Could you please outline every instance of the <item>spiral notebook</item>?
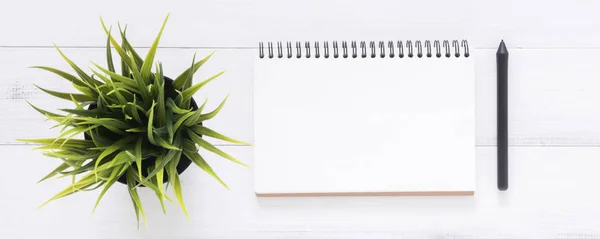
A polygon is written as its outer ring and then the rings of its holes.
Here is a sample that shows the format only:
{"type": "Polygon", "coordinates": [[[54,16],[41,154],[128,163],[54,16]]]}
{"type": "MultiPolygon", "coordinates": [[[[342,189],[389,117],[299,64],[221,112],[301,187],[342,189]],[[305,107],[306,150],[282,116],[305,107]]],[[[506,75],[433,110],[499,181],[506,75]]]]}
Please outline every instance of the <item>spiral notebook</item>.
{"type": "Polygon", "coordinates": [[[259,196],[331,196],[376,195],[475,195],[475,87],[473,59],[466,40],[404,40],[400,41],[328,41],[306,42],[259,42],[259,50],[254,61],[254,121],[255,149],[254,173],[255,193],[259,196]]]}

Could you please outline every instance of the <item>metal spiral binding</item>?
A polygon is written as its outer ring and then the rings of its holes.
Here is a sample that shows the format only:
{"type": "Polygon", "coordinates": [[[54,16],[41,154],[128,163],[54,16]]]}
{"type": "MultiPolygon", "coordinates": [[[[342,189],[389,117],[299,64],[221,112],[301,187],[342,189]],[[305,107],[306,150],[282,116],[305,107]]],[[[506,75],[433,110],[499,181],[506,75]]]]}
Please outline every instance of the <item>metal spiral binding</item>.
{"type": "Polygon", "coordinates": [[[390,51],[389,58],[394,58],[395,54],[394,53],[394,45],[393,41],[389,41],[388,43],[389,53],[390,51]]]}
{"type": "Polygon", "coordinates": [[[259,42],[259,57],[271,59],[276,58],[293,58],[295,53],[296,59],[305,58],[312,58],[316,59],[323,58],[328,59],[332,54],[334,58],[373,58],[405,58],[458,58],[462,57],[466,58],[471,57],[467,40],[423,40],[418,40],[414,41],[408,40],[405,41],[388,41],[386,46],[385,41],[368,41],[360,41],[358,44],[357,41],[331,41],[333,42],[325,41],[321,42],[315,41],[311,48],[311,42],[304,42],[296,41],[294,50],[292,42],[288,41],[285,45],[286,50],[284,51],[284,44],[280,41],[275,44],[272,42],[267,42],[266,48],[263,42],[259,42]],[[386,47],[388,53],[386,55],[386,47]]]}

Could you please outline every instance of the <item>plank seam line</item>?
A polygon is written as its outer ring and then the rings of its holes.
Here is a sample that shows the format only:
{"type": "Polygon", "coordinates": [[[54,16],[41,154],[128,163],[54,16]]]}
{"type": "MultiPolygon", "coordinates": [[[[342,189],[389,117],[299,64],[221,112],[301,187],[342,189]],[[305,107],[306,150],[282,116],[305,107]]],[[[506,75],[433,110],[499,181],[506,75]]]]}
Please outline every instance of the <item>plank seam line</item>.
{"type": "MultiPolygon", "coordinates": [[[[257,50],[259,46],[159,46],[158,49],[213,49],[236,50],[257,50]]],[[[600,46],[580,47],[528,47],[512,46],[507,49],[526,50],[581,50],[600,49],[600,46]]],[[[0,45],[0,49],[54,49],[54,46],[32,45],[0,45]]],[[[62,49],[105,49],[106,46],[86,46],[67,45],[63,46],[58,46],[62,49]]],[[[484,47],[471,47],[471,49],[476,50],[495,50],[498,48],[494,46],[484,47]]],[[[136,49],[149,49],[149,46],[136,46],[136,49]]]]}
{"type": "MultiPolygon", "coordinates": [[[[42,144],[24,143],[0,143],[0,146],[42,146],[42,144]]],[[[215,146],[225,146],[242,147],[251,147],[253,146],[244,145],[226,144],[212,144],[215,146]]]]}
{"type": "MultiPolygon", "coordinates": [[[[600,145],[538,145],[532,144],[530,145],[509,145],[509,147],[524,148],[600,148],[600,145]]],[[[41,146],[41,144],[16,143],[0,143],[0,146],[41,146]]],[[[239,147],[254,147],[252,146],[245,145],[225,144],[213,144],[216,146],[221,146],[219,147],[225,146],[230,147],[228,146],[239,147]]],[[[497,146],[495,145],[477,145],[474,147],[479,148],[494,148],[497,146]]],[[[435,145],[431,145],[431,147],[435,147],[435,145]]]]}
{"type": "MultiPolygon", "coordinates": [[[[163,46],[157,48],[162,49],[224,49],[239,50],[258,49],[258,47],[239,47],[231,46],[233,47],[213,46],[209,47],[205,46],[163,46]]],[[[54,46],[23,46],[9,45],[0,46],[0,49],[54,49],[54,46]]],[[[107,46],[58,46],[59,48],[64,49],[105,49],[107,46]]],[[[140,46],[134,48],[138,49],[149,49],[149,46],[140,46]]]]}

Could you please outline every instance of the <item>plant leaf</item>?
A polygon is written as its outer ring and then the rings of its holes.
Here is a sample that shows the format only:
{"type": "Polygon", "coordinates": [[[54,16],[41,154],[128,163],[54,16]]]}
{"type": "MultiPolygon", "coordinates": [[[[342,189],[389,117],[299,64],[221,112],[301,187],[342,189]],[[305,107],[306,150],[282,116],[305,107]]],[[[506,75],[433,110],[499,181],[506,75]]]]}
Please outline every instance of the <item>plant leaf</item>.
{"type": "Polygon", "coordinates": [[[201,147],[207,150],[227,159],[235,163],[239,164],[243,166],[248,167],[247,165],[224,152],[214,146],[200,137],[195,133],[189,129],[187,130],[188,134],[192,140],[193,141],[201,147]]]}
{"type": "MultiPolygon", "coordinates": [[[[181,90],[183,90],[187,89],[192,85],[193,81],[193,75],[195,74],[187,74],[187,77],[185,81],[181,90]]],[[[191,66],[187,69],[193,69],[195,64],[196,54],[197,53],[194,53],[191,66]]]]}
{"type": "Polygon", "coordinates": [[[203,110],[206,104],[208,99],[205,99],[204,103],[197,109],[191,117],[185,120],[184,125],[189,127],[197,123],[199,119],[202,114],[202,110],[203,110]]]}
{"type": "Polygon", "coordinates": [[[140,117],[138,110],[142,110],[142,113],[143,111],[145,115],[144,109],[140,107],[137,104],[137,98],[135,94],[133,98],[133,103],[126,103],[128,104],[126,105],[131,107],[131,112],[133,117],[138,123],[143,125],[142,119],[140,117]]]}
{"type": "Polygon", "coordinates": [[[63,171],[59,172],[62,176],[58,177],[61,178],[63,177],[77,175],[91,170],[92,168],[93,170],[94,163],[95,162],[91,161],[87,163],[86,164],[79,167],[70,171],[63,171]]]}
{"type": "Polygon", "coordinates": [[[35,106],[28,101],[26,101],[27,103],[37,111],[42,114],[47,116],[58,117],[65,117],[65,116],[50,112],[39,108],[35,106]]]}
{"type": "Polygon", "coordinates": [[[191,129],[196,133],[200,135],[202,135],[218,139],[228,142],[239,144],[247,145],[251,145],[250,143],[244,142],[237,140],[231,138],[221,134],[211,129],[204,126],[198,125],[191,127],[191,129]]]}
{"type": "MultiPolygon", "coordinates": [[[[146,227],[147,227],[147,222],[144,210],[141,201],[137,192],[137,188],[135,186],[134,188],[135,182],[135,173],[131,168],[127,171],[126,175],[127,183],[129,191],[130,196],[133,202],[136,209],[136,214],[141,213],[142,216],[146,227]]],[[[139,215],[138,218],[138,229],[139,227],[139,215]]]]}
{"type": "Polygon", "coordinates": [[[193,152],[197,152],[198,150],[195,143],[192,141],[188,139],[185,139],[183,143],[183,149],[184,151],[193,152]]]}
{"type": "Polygon", "coordinates": [[[165,82],[163,73],[162,64],[159,62],[157,65],[157,71],[155,79],[155,83],[158,87],[158,94],[157,96],[158,100],[157,104],[158,116],[158,127],[162,127],[165,126],[166,117],[165,116],[166,110],[164,92],[164,88],[165,82]]]}
{"type": "Polygon", "coordinates": [[[126,37],[126,33],[127,27],[126,25],[122,31],[119,23],[118,25],[119,29],[120,29],[123,47],[123,49],[127,52],[131,53],[135,62],[137,66],[138,67],[142,65],[143,64],[143,60],[142,59],[132,46],[126,37]]]}
{"type": "Polygon", "coordinates": [[[37,182],[39,183],[48,179],[54,176],[60,172],[64,170],[69,168],[70,167],[67,163],[63,163],[60,165],[51,172],[37,182]]]}
{"type": "Polygon", "coordinates": [[[112,140],[99,134],[97,131],[99,130],[98,129],[90,131],[89,135],[92,139],[93,142],[96,147],[108,147],[112,142],[112,140]]]}
{"type": "Polygon", "coordinates": [[[97,182],[91,174],[87,174],[78,181],[78,182],[74,183],[45,202],[41,205],[38,207],[40,208],[52,201],[72,194],[83,189],[88,188],[93,185],[97,183],[97,182]]]}
{"type": "MultiPolygon", "coordinates": [[[[158,188],[158,187],[153,180],[147,180],[148,178],[145,179],[143,183],[142,182],[135,172],[135,169],[131,169],[134,173],[134,175],[133,176],[137,183],[134,187],[135,188],[136,188],[141,185],[145,186],[154,191],[155,192],[159,191],[158,188]]],[[[166,200],[172,202],[172,200],[165,194],[164,196],[166,200]]],[[[159,155],[155,156],[158,157],[158,156],[159,155]]]]}
{"type": "Polygon", "coordinates": [[[173,113],[171,108],[166,108],[165,122],[167,130],[168,138],[169,136],[169,141],[167,142],[171,143],[173,142],[173,138],[174,134],[173,129],[173,113]]]}
{"type": "Polygon", "coordinates": [[[158,145],[159,145],[164,148],[174,150],[181,150],[175,146],[172,145],[167,142],[158,135],[157,134],[154,138],[158,145]]]}
{"type": "Polygon", "coordinates": [[[100,18],[102,26],[105,32],[108,36],[110,41],[115,49],[119,55],[121,59],[122,66],[123,76],[127,76],[129,74],[126,74],[128,68],[131,68],[132,66],[130,59],[125,51],[118,43],[110,34],[109,30],[106,27],[102,18],[100,18]]]}
{"type": "Polygon", "coordinates": [[[143,78],[147,78],[150,76],[151,72],[150,72],[158,46],[160,39],[169,17],[168,13],[167,16],[164,21],[157,36],[149,49],[140,71],[143,78]]]}
{"type": "Polygon", "coordinates": [[[123,87],[133,92],[134,93],[139,93],[136,82],[132,79],[124,76],[119,75],[98,65],[97,64],[92,62],[93,65],[98,69],[104,73],[108,75],[114,80],[120,82],[124,84],[123,87]]]}
{"type": "MultiPolygon", "coordinates": [[[[157,193],[157,198],[158,196],[163,211],[166,215],[166,210],[164,204],[164,195],[165,195],[163,187],[163,179],[164,167],[157,170],[159,171],[156,174],[156,180],[157,186],[159,190],[157,193]]],[[[163,159],[163,155],[161,154],[160,156],[156,158],[155,163],[155,168],[159,168],[162,163],[163,159]]]]}
{"type": "Polygon", "coordinates": [[[77,86],[86,87],[86,84],[82,82],[79,78],[76,77],[71,74],[65,72],[54,68],[43,66],[33,66],[29,68],[33,68],[42,69],[48,71],[60,76],[65,79],[77,85],[77,86]]]}
{"type": "MultiPolygon", "coordinates": [[[[119,105],[121,105],[123,106],[122,111],[124,114],[124,109],[125,105],[129,102],[129,100],[125,98],[125,96],[121,94],[121,90],[122,91],[129,93],[132,93],[130,92],[122,89],[120,85],[120,87],[116,85],[117,84],[111,81],[109,84],[114,89],[107,93],[107,95],[109,95],[114,94],[116,97],[118,101],[119,105]]],[[[125,84],[120,84],[123,85],[125,84]]]]}
{"type": "Polygon", "coordinates": [[[67,100],[72,100],[71,95],[76,101],[81,102],[85,102],[94,101],[94,99],[86,95],[73,93],[55,92],[57,91],[48,90],[34,84],[34,86],[47,93],[58,98],[59,98],[67,100]]]}
{"type": "MultiPolygon", "coordinates": [[[[172,149],[168,151],[160,165],[156,167],[151,171],[143,182],[143,183],[149,179],[155,176],[157,172],[165,167],[169,162],[175,158],[180,158],[181,154],[181,150],[177,149],[172,149]]],[[[174,146],[176,147],[180,147],[182,140],[181,134],[177,134],[174,141],[174,146]]]]}
{"type": "Polygon", "coordinates": [[[115,72],[114,65],[112,57],[112,52],[110,38],[111,40],[111,34],[112,26],[110,30],[109,28],[109,31],[106,44],[107,65],[108,69],[112,72],[115,72]]]}
{"type": "Polygon", "coordinates": [[[148,91],[147,84],[148,83],[145,78],[142,77],[140,73],[137,69],[137,64],[136,66],[135,61],[132,60],[133,68],[131,69],[134,81],[135,81],[139,92],[141,94],[143,102],[147,104],[151,101],[151,98],[148,91]]]}
{"type": "Polygon", "coordinates": [[[97,72],[92,69],[92,71],[94,74],[96,76],[102,80],[107,86],[111,81],[110,79],[97,72]]]}
{"type": "Polygon", "coordinates": [[[66,143],[73,137],[78,134],[86,132],[98,127],[100,126],[98,125],[93,125],[91,126],[86,128],[82,127],[75,127],[61,134],[57,137],[57,140],[67,136],[67,135],[71,134],[69,137],[65,138],[62,144],[60,145],[62,146],[66,143]]]}
{"type": "Polygon", "coordinates": [[[179,162],[180,158],[174,158],[169,164],[168,168],[168,172],[169,180],[170,184],[173,185],[173,191],[178,202],[184,213],[190,222],[190,218],[184,203],[182,192],[181,184],[179,179],[179,175],[177,171],[177,166],[179,162]]]}
{"type": "Polygon", "coordinates": [[[200,89],[205,85],[218,77],[224,73],[226,71],[221,71],[215,75],[199,83],[192,86],[187,89],[185,89],[182,93],[183,100],[184,102],[188,100],[200,89]]]}
{"type": "Polygon", "coordinates": [[[110,115],[105,111],[97,109],[86,110],[68,109],[59,109],[59,110],[72,114],[88,117],[95,117],[93,118],[102,117],[109,117],[110,115]]]}
{"type": "Polygon", "coordinates": [[[82,80],[83,81],[88,83],[88,87],[92,88],[96,86],[102,85],[102,82],[95,80],[88,75],[82,70],[73,62],[60,50],[56,44],[54,44],[55,47],[59,53],[63,58],[76,72],[82,80]]]}
{"type": "Polygon", "coordinates": [[[195,112],[190,112],[178,118],[173,127],[173,131],[175,131],[175,133],[178,129],[183,123],[187,118],[191,117],[194,113],[195,112]]]}
{"type": "Polygon", "coordinates": [[[92,211],[92,215],[94,213],[102,198],[107,191],[117,180],[126,170],[127,168],[126,164],[121,166],[113,168],[111,174],[110,174],[108,179],[104,185],[105,185],[103,189],[100,193],[98,197],[95,205],[92,211]]]}
{"type": "MultiPolygon", "coordinates": [[[[188,89],[191,85],[193,81],[193,75],[195,74],[187,74],[187,78],[186,78],[182,88],[181,91],[188,89]]],[[[179,100],[181,108],[185,108],[186,109],[190,108],[190,100],[180,99],[182,100],[179,100]]],[[[189,69],[191,69],[194,67],[196,54],[194,52],[192,63],[189,69]]],[[[180,96],[183,94],[179,94],[180,96]]]]}
{"type": "Polygon", "coordinates": [[[99,152],[91,151],[87,151],[79,152],[76,150],[71,150],[67,149],[65,150],[57,151],[45,152],[44,155],[51,157],[58,158],[62,158],[74,161],[84,161],[89,159],[96,158],[100,154],[99,152]]]}
{"type": "Polygon", "coordinates": [[[135,150],[135,161],[137,165],[139,178],[143,178],[142,173],[142,143],[143,139],[141,138],[139,138],[136,143],[135,150]]]}
{"type": "Polygon", "coordinates": [[[137,133],[144,132],[144,133],[148,131],[147,130],[146,127],[137,127],[135,128],[131,128],[124,131],[129,132],[137,133]]]}
{"type": "Polygon", "coordinates": [[[193,162],[199,167],[207,173],[214,178],[222,185],[227,189],[229,190],[229,187],[220,178],[214,171],[206,161],[196,152],[192,152],[184,151],[184,155],[185,155],[193,162]]]}
{"type": "Polygon", "coordinates": [[[152,106],[150,109],[148,118],[147,131],[149,142],[156,145],[156,141],[154,140],[153,127],[153,115],[155,103],[153,100],[152,106]]]}
{"type": "Polygon", "coordinates": [[[184,88],[186,82],[185,82],[188,77],[188,74],[194,74],[204,63],[210,59],[210,57],[214,54],[214,50],[213,52],[200,61],[194,64],[192,69],[192,67],[191,67],[186,70],[182,73],[174,80],[173,85],[175,89],[183,89],[183,86],[184,88]]]}
{"type": "Polygon", "coordinates": [[[90,89],[89,87],[85,86],[80,86],[74,83],[73,82],[73,87],[77,89],[79,91],[83,93],[83,94],[88,96],[92,98],[96,98],[98,94],[98,93],[90,89]]]}
{"type": "Polygon", "coordinates": [[[96,125],[100,125],[115,133],[122,135],[127,135],[124,131],[125,129],[129,129],[131,126],[126,123],[114,118],[100,118],[80,117],[73,117],[78,120],[80,121],[75,124],[78,125],[87,124],[96,125]]]}
{"type": "Polygon", "coordinates": [[[138,214],[140,214],[139,209],[136,202],[132,196],[130,196],[134,209],[136,215],[137,223],[137,228],[139,231],[139,219],[140,215],[138,214]]]}
{"type": "Polygon", "coordinates": [[[192,111],[191,109],[187,109],[187,110],[179,108],[176,104],[171,98],[167,98],[166,100],[166,104],[174,113],[179,114],[186,114],[192,111]]]}
{"type": "Polygon", "coordinates": [[[104,150],[97,158],[94,167],[94,169],[97,176],[97,172],[99,165],[103,158],[117,151],[117,150],[125,148],[126,145],[134,139],[134,136],[130,136],[123,138],[115,142],[104,150]]]}
{"type": "Polygon", "coordinates": [[[154,129],[154,133],[158,136],[166,136],[168,133],[166,127],[159,127],[161,128],[156,128],[154,129]]]}
{"type": "Polygon", "coordinates": [[[106,182],[107,181],[102,181],[100,182],[95,186],[91,188],[89,188],[81,189],[81,191],[93,191],[103,186],[106,182]]]}
{"type": "Polygon", "coordinates": [[[60,139],[56,140],[55,138],[45,138],[41,139],[17,139],[17,141],[24,142],[40,144],[51,145],[60,144],[64,144],[64,147],[73,148],[80,148],[85,149],[90,148],[94,146],[93,142],[90,140],[86,140],[74,139],[68,140],[68,143],[63,142],[65,141],[64,139],[60,139]]]}
{"type": "MultiPolygon", "coordinates": [[[[102,164],[98,167],[94,169],[89,165],[87,164],[82,167],[85,167],[85,171],[89,171],[91,168],[93,173],[95,174],[100,173],[104,171],[108,170],[114,167],[120,166],[126,164],[130,165],[129,164],[135,161],[135,157],[132,157],[131,153],[128,152],[130,151],[121,151],[109,161],[102,164]]],[[[79,173],[81,172],[75,170],[71,173],[79,173]]]]}
{"type": "Polygon", "coordinates": [[[181,155],[181,151],[177,150],[169,150],[167,154],[165,156],[160,165],[156,166],[148,175],[144,180],[142,183],[142,184],[146,182],[148,180],[153,177],[157,174],[159,170],[161,170],[174,158],[179,158],[181,155]]]}
{"type": "Polygon", "coordinates": [[[190,126],[198,124],[201,122],[211,119],[217,115],[220,111],[226,102],[228,98],[229,94],[219,105],[215,110],[206,114],[202,114],[196,118],[196,121],[189,121],[187,122],[187,126],[190,126]]]}

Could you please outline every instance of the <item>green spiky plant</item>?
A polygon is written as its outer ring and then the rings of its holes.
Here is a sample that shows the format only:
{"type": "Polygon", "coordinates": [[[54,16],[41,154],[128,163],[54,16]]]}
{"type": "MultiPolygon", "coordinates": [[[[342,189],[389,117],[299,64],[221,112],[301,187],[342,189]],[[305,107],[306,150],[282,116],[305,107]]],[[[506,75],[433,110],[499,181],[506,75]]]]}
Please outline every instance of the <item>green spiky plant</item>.
{"type": "Polygon", "coordinates": [[[210,129],[202,124],[217,115],[226,101],[227,96],[214,111],[203,112],[206,100],[199,108],[192,97],[197,91],[223,73],[219,73],[199,83],[192,85],[193,75],[212,55],[212,53],[196,63],[194,54],[191,66],[173,80],[165,76],[160,62],[155,64],[154,60],[161,35],[168,19],[168,14],[156,38],[143,60],[126,39],[126,26],[123,31],[119,25],[121,40],[119,44],[101,19],[102,26],[107,36],[106,47],[107,67],[93,63],[92,74],[88,74],[75,64],[55,45],[58,52],[74,71],[75,75],[51,67],[39,66],[32,67],[51,72],[71,82],[78,93],[66,93],[38,88],[55,97],[74,102],[75,108],[59,110],[64,114],[52,113],[30,104],[35,110],[58,123],[55,127],[62,127],[61,133],[55,138],[33,139],[21,139],[20,141],[38,144],[46,156],[60,159],[62,163],[42,179],[72,177],[71,185],[45,202],[40,207],[54,200],[83,191],[100,190],[93,212],[107,190],[117,182],[127,185],[139,226],[140,214],[147,225],[143,206],[137,191],[140,186],[154,191],[165,213],[164,200],[171,201],[165,191],[170,184],[174,195],[185,215],[189,218],[183,199],[179,174],[193,163],[228,188],[199,153],[200,148],[242,165],[247,166],[205,140],[203,136],[214,138],[237,144],[249,144],[225,136],[210,129]],[[117,73],[112,58],[112,48],[120,55],[121,71],[117,73]]]}

